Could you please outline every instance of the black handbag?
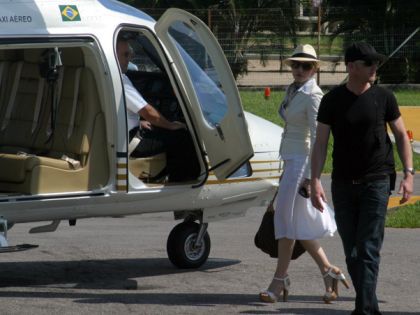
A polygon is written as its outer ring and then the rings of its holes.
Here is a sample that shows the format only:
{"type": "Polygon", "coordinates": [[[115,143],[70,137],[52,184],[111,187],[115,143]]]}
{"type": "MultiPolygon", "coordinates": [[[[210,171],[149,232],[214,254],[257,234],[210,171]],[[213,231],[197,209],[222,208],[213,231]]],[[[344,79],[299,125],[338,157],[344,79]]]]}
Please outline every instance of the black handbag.
{"type": "MultiPolygon", "coordinates": [[[[274,208],[273,203],[275,199],[276,194],[273,199],[269,205],[263,217],[259,228],[254,238],[254,242],[256,247],[260,249],[271,257],[276,258],[278,257],[278,253],[277,240],[275,239],[274,226],[274,208]]],[[[296,239],[294,246],[291,259],[294,260],[300,256],[306,251],[300,242],[296,239]]]]}

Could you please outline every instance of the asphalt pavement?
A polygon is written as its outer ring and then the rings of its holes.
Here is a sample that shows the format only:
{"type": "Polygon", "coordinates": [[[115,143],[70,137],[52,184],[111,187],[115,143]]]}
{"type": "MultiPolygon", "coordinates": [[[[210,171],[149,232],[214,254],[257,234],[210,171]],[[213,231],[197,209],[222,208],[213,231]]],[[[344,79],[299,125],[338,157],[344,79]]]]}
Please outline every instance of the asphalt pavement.
{"type": "MultiPolygon", "coordinates": [[[[48,233],[31,235],[26,232],[37,224],[19,224],[9,231],[10,244],[29,243],[38,244],[39,248],[24,252],[0,254],[0,314],[329,314],[340,315],[349,314],[354,304],[354,289],[346,290],[342,285],[339,300],[333,305],[324,305],[321,300],[324,287],[320,273],[309,255],[305,254],[291,264],[289,271],[292,284],[288,303],[263,304],[258,301],[258,292],[267,287],[274,272],[275,260],[267,256],[254,247],[253,238],[263,214],[264,208],[253,208],[244,217],[210,224],[208,229],[213,246],[207,263],[197,270],[180,270],[171,265],[166,254],[166,242],[169,232],[176,223],[171,212],[121,218],[105,218],[80,220],[74,228],[63,222],[55,233],[48,233]]],[[[378,287],[378,296],[383,315],[400,314],[407,315],[420,314],[420,274],[419,270],[420,234],[418,229],[387,229],[385,236],[378,287]]],[[[321,241],[332,263],[345,270],[344,256],[338,235],[321,241]]]]}

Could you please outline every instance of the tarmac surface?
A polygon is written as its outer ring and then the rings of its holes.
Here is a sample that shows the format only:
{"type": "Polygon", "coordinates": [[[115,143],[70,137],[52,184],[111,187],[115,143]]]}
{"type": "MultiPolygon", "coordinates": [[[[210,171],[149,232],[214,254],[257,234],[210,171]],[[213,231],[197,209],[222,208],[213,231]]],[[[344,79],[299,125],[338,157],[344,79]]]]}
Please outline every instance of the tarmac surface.
{"type": "MultiPolygon", "coordinates": [[[[162,213],[122,218],[108,218],[80,220],[74,228],[63,221],[55,233],[28,235],[28,230],[37,224],[19,224],[8,232],[10,244],[29,243],[38,244],[40,248],[18,253],[5,253],[0,256],[0,314],[329,314],[340,315],[349,314],[354,304],[354,290],[340,286],[340,299],[333,305],[324,305],[321,300],[324,287],[320,273],[307,253],[291,263],[289,271],[292,284],[288,303],[265,304],[258,301],[258,292],[267,287],[274,272],[275,260],[260,252],[253,244],[253,238],[263,214],[264,208],[253,208],[244,217],[210,224],[209,230],[212,246],[209,260],[198,270],[180,270],[171,265],[166,254],[166,242],[168,234],[176,223],[171,213],[162,213]]],[[[378,288],[380,307],[384,315],[398,314],[409,315],[420,314],[420,274],[419,269],[420,229],[394,229],[386,228],[378,288]]],[[[321,241],[332,263],[345,270],[344,258],[340,240],[337,235],[321,241]]],[[[420,179],[417,174],[416,193],[420,192],[419,185],[420,179]]],[[[328,188],[328,176],[324,176],[324,186],[328,188]]]]}

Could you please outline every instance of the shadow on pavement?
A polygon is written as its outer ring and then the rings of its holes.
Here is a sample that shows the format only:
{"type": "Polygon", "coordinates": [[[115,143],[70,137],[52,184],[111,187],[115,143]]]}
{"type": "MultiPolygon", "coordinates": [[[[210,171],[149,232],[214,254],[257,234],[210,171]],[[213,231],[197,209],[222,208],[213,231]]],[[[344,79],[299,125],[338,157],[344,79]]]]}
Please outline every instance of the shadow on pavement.
{"type": "MultiPolygon", "coordinates": [[[[94,304],[111,304],[113,303],[139,305],[145,304],[156,305],[165,305],[184,306],[207,307],[218,305],[248,305],[254,307],[264,307],[268,304],[258,303],[258,295],[252,294],[228,294],[206,293],[145,293],[138,289],[138,292],[122,293],[109,293],[105,294],[97,293],[69,292],[51,292],[29,291],[20,292],[14,291],[0,292],[0,298],[26,298],[49,299],[72,299],[75,303],[94,304]]],[[[313,304],[323,304],[317,296],[297,296],[295,300],[311,300],[313,304]]],[[[271,314],[273,311],[256,310],[242,312],[244,313],[257,314],[271,314]]],[[[303,309],[291,309],[299,314],[313,314],[308,312],[311,308],[303,309]]],[[[320,314],[325,314],[325,308],[320,314]]],[[[285,311],[284,309],[274,313],[285,311]]],[[[314,309],[318,311],[321,309],[314,309]]]]}
{"type": "MultiPolygon", "coordinates": [[[[243,311],[239,313],[244,314],[267,315],[273,314],[306,315],[310,314],[313,315],[348,315],[350,314],[348,310],[338,310],[329,308],[327,306],[324,308],[292,308],[272,310],[260,310],[262,311],[257,310],[243,311]]],[[[417,312],[394,312],[380,311],[384,315],[415,315],[420,314],[417,312]]]]}
{"type": "MultiPolygon", "coordinates": [[[[0,287],[20,287],[49,285],[59,288],[98,289],[121,290],[148,290],[160,287],[140,287],[134,278],[139,278],[188,272],[192,273],[196,271],[205,272],[217,272],[216,269],[233,265],[239,264],[240,260],[221,259],[215,258],[209,259],[204,265],[197,269],[178,269],[172,265],[167,258],[148,258],[144,259],[122,259],[100,260],[62,261],[11,262],[4,262],[0,263],[0,287]]],[[[0,291],[0,297],[4,293],[0,291]]]]}
{"type": "MultiPolygon", "coordinates": [[[[111,304],[115,303],[129,305],[157,305],[207,307],[213,307],[217,305],[226,305],[258,307],[262,308],[268,305],[258,301],[258,295],[254,294],[223,294],[201,293],[145,293],[141,291],[155,288],[139,288],[129,293],[109,293],[105,294],[99,293],[69,292],[56,292],[26,291],[22,292],[14,291],[0,291],[0,298],[31,298],[51,300],[52,299],[71,299],[74,303],[87,304],[111,304]]],[[[349,310],[337,310],[325,305],[318,296],[312,296],[298,295],[293,297],[292,301],[303,303],[308,303],[308,308],[282,308],[279,302],[279,309],[273,310],[253,309],[240,312],[240,314],[271,314],[322,315],[326,314],[331,315],[349,315],[349,310]],[[309,304],[319,305],[319,307],[311,307],[309,304]]],[[[382,315],[414,315],[419,312],[389,312],[383,311],[382,315]]],[[[353,298],[345,298],[341,297],[340,301],[353,301],[353,298]]],[[[201,312],[197,309],[197,313],[201,312]]]]}

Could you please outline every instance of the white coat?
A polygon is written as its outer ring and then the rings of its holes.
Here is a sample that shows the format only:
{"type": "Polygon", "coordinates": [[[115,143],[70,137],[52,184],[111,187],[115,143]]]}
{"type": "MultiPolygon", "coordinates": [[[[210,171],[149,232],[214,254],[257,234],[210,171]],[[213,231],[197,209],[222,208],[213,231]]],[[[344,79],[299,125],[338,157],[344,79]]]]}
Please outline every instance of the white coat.
{"type": "MultiPolygon", "coordinates": [[[[290,86],[288,87],[285,99],[280,106],[279,111],[280,115],[286,122],[282,136],[280,148],[279,152],[281,157],[293,155],[303,155],[310,156],[316,135],[317,115],[319,106],[323,93],[317,84],[315,79],[311,78],[293,94],[291,99],[288,99],[290,86]]],[[[303,177],[310,178],[310,167],[307,168],[303,177]]]]}

